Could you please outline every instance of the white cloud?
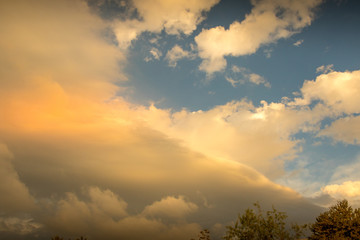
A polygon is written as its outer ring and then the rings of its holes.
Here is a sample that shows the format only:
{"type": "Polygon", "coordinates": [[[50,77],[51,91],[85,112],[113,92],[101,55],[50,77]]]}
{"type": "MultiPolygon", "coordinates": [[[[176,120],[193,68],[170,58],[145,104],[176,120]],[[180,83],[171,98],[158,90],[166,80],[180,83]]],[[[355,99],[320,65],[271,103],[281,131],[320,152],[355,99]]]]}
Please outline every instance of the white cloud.
{"type": "Polygon", "coordinates": [[[159,60],[162,55],[161,51],[158,49],[153,47],[150,51],[150,52],[156,60],[159,60]]]}
{"type": "Polygon", "coordinates": [[[271,86],[270,83],[265,80],[264,77],[261,76],[257,74],[253,73],[250,73],[252,74],[247,75],[249,79],[249,81],[257,85],[264,84],[264,86],[269,87],[271,86]]]}
{"type": "Polygon", "coordinates": [[[360,197],[360,181],[347,181],[340,184],[334,184],[328,185],[322,188],[322,191],[339,199],[340,198],[347,198],[360,197]]]}
{"type": "Polygon", "coordinates": [[[360,199],[359,201],[360,195],[360,181],[346,181],[339,184],[330,184],[325,186],[321,189],[324,194],[328,194],[329,195],[335,199],[340,200],[347,199],[352,206],[355,207],[360,207],[360,199]]]}
{"type": "Polygon", "coordinates": [[[239,73],[243,71],[247,71],[246,70],[245,68],[241,68],[235,65],[233,65],[231,69],[232,69],[232,72],[237,73],[239,73]]]}
{"type": "Polygon", "coordinates": [[[184,197],[184,196],[175,197],[171,196],[169,196],[164,198],[159,201],[154,202],[152,205],[146,206],[142,214],[146,216],[155,217],[168,217],[178,219],[184,218],[187,215],[197,210],[198,206],[195,204],[191,202],[186,201],[184,197]]]}
{"type": "Polygon", "coordinates": [[[297,41],[293,44],[293,45],[297,47],[299,47],[304,41],[305,40],[301,39],[297,41]]]}
{"type": "Polygon", "coordinates": [[[326,109],[328,117],[336,119],[318,133],[318,137],[325,136],[330,137],[337,141],[341,141],[348,144],[359,144],[360,138],[360,132],[358,131],[360,124],[359,116],[354,116],[354,114],[360,113],[360,107],[358,103],[360,100],[360,70],[355,71],[337,72],[332,70],[332,64],[327,66],[322,66],[317,70],[327,72],[320,75],[313,81],[305,81],[301,89],[302,97],[300,98],[296,98],[293,104],[298,105],[309,105],[312,101],[320,100],[319,105],[323,104],[326,109]]]}
{"type": "Polygon", "coordinates": [[[333,170],[333,174],[330,179],[330,181],[321,188],[320,193],[324,195],[330,195],[333,199],[332,203],[336,203],[336,200],[340,200],[347,199],[353,207],[360,207],[360,178],[359,174],[360,168],[360,158],[359,156],[351,162],[346,164],[342,164],[333,170]]]}
{"type": "Polygon", "coordinates": [[[182,49],[179,45],[175,45],[174,47],[167,52],[166,57],[165,57],[168,62],[169,66],[174,67],[176,67],[178,61],[185,58],[191,59],[195,57],[196,56],[192,53],[188,51],[182,49]]]}
{"type": "Polygon", "coordinates": [[[316,73],[322,73],[326,74],[331,72],[335,70],[333,70],[334,65],[332,64],[328,65],[325,65],[327,66],[323,65],[321,66],[316,69],[316,73]]]}
{"type": "Polygon", "coordinates": [[[355,144],[360,145],[360,116],[356,116],[356,117],[351,116],[349,117],[345,117],[337,120],[331,123],[332,124],[319,132],[318,136],[325,136],[330,137],[336,141],[340,141],[349,144],[355,144]]]}
{"type": "Polygon", "coordinates": [[[255,73],[253,73],[248,69],[234,65],[233,65],[231,69],[234,74],[233,75],[235,76],[231,77],[227,77],[226,75],[225,79],[234,87],[236,87],[240,84],[244,84],[248,82],[258,85],[262,84],[266,87],[270,88],[271,86],[269,82],[265,80],[265,78],[255,73]],[[234,79],[238,79],[239,80],[234,80],[234,79]]]}
{"type": "Polygon", "coordinates": [[[92,208],[97,210],[95,211],[100,211],[109,216],[118,217],[123,217],[127,215],[126,209],[127,207],[127,203],[123,200],[118,198],[114,193],[109,190],[108,189],[103,191],[98,188],[94,187],[92,187],[88,189],[88,193],[90,197],[92,204],[92,208]]]}
{"type": "Polygon", "coordinates": [[[225,77],[225,78],[234,88],[237,87],[237,84],[242,82],[238,81],[237,81],[229,77],[225,77]]]}
{"type": "Polygon", "coordinates": [[[360,112],[360,105],[356,103],[360,102],[360,70],[354,71],[339,72],[333,71],[319,76],[313,81],[305,81],[302,88],[301,87],[302,98],[295,99],[295,104],[302,105],[306,105],[310,104],[313,100],[320,100],[328,107],[337,114],[343,114],[341,113],[351,114],[360,112]]]}
{"type": "Polygon", "coordinates": [[[311,112],[305,109],[302,112],[295,109],[288,108],[285,104],[275,103],[268,104],[264,101],[262,107],[255,108],[251,103],[244,101],[238,102],[234,101],[224,105],[216,107],[207,111],[201,111],[191,112],[184,110],[173,113],[152,106],[147,110],[139,112],[149,124],[158,130],[165,133],[170,136],[182,140],[189,147],[194,150],[208,155],[240,162],[254,168],[268,176],[275,177],[282,174],[282,165],[285,160],[293,158],[296,151],[297,141],[290,138],[291,134],[296,132],[303,128],[308,127],[305,123],[311,119],[317,119],[311,112]]]}
{"type": "Polygon", "coordinates": [[[250,14],[241,22],[236,21],[231,24],[228,29],[219,26],[209,29],[203,29],[201,33],[194,38],[198,46],[199,56],[204,60],[199,67],[200,70],[206,72],[209,76],[215,72],[224,70],[226,66],[225,56],[239,56],[252,54],[256,52],[260,46],[274,42],[279,39],[286,38],[299,31],[310,24],[313,17],[313,9],[323,1],[319,0],[310,0],[298,2],[287,0],[283,1],[261,0],[252,2],[254,6],[250,14]]]}
{"type": "Polygon", "coordinates": [[[152,56],[148,56],[143,59],[147,62],[154,60],[152,59],[159,60],[160,60],[160,58],[162,55],[162,53],[158,48],[152,47],[149,52],[151,55],[152,56]]]}
{"type": "Polygon", "coordinates": [[[131,41],[135,40],[141,33],[147,31],[156,33],[160,33],[163,29],[167,34],[178,35],[182,34],[189,35],[194,31],[199,23],[203,21],[203,12],[209,11],[213,6],[219,2],[219,0],[201,0],[197,1],[185,0],[177,0],[173,1],[161,0],[149,0],[145,1],[141,0],[133,0],[133,6],[141,19],[142,20],[134,19],[129,19],[122,21],[118,20],[114,22],[113,26],[120,48],[125,49],[131,45],[131,41]]]}
{"type": "Polygon", "coordinates": [[[273,49],[265,49],[264,52],[266,58],[271,58],[271,54],[273,51],[273,49]]]}

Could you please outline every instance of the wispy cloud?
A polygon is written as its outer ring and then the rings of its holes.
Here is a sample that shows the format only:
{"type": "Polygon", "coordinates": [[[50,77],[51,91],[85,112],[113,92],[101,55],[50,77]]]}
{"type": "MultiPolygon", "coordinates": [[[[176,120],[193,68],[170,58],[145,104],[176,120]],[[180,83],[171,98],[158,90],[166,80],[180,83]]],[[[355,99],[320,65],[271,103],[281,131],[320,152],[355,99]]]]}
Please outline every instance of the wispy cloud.
{"type": "Polygon", "coordinates": [[[293,44],[293,45],[297,47],[299,47],[304,41],[305,40],[301,39],[297,41],[293,44]]]}
{"type": "Polygon", "coordinates": [[[258,85],[263,85],[266,87],[270,88],[271,86],[269,82],[263,77],[255,73],[253,73],[248,69],[242,67],[242,68],[239,67],[235,65],[233,65],[231,69],[233,77],[225,76],[225,79],[234,87],[236,87],[242,84],[248,83],[252,83],[258,85]],[[236,79],[238,80],[233,80],[236,79]]]}
{"type": "Polygon", "coordinates": [[[182,59],[191,59],[195,58],[195,54],[189,51],[183,50],[179,45],[175,45],[173,48],[168,51],[165,58],[166,58],[170,67],[175,67],[177,66],[177,62],[182,59]]]}
{"type": "Polygon", "coordinates": [[[151,55],[146,57],[143,59],[147,62],[151,61],[155,59],[156,60],[160,60],[160,58],[162,55],[162,53],[158,48],[152,47],[149,52],[150,54],[151,55]]]}
{"type": "Polygon", "coordinates": [[[326,65],[318,66],[320,67],[316,68],[316,72],[318,73],[322,73],[326,74],[333,71],[334,65],[332,64],[328,65],[326,65]]]}

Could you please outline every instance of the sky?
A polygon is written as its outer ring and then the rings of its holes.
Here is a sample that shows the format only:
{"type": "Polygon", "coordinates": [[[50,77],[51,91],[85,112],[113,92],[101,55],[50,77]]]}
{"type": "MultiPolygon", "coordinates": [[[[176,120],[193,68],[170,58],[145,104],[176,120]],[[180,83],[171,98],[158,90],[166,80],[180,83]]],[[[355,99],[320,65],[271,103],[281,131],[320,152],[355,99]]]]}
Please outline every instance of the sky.
{"type": "Polygon", "coordinates": [[[360,51],[359,42],[360,2],[353,0],[241,0],[62,0],[0,1],[0,238],[18,240],[48,239],[52,236],[77,237],[84,234],[89,240],[106,239],[191,239],[206,227],[215,239],[220,239],[227,225],[232,224],[238,214],[258,201],[264,209],[276,208],[287,213],[290,222],[311,223],[318,214],[337,201],[346,198],[353,207],[360,207],[360,51]]]}

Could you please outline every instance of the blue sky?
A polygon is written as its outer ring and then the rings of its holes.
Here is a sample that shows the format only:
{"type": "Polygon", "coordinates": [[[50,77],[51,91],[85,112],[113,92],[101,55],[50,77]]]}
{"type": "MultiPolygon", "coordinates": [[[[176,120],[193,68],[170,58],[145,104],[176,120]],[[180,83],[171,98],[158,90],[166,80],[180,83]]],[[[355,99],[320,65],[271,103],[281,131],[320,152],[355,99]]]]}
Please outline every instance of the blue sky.
{"type": "Polygon", "coordinates": [[[191,110],[208,109],[214,106],[224,104],[229,101],[246,97],[256,105],[262,100],[278,102],[285,96],[292,97],[292,93],[299,90],[305,80],[315,79],[317,75],[316,68],[320,66],[333,64],[337,71],[354,70],[359,66],[358,54],[360,50],[356,47],[359,34],[353,27],[359,19],[357,3],[352,1],[343,2],[337,1],[327,1],[316,9],[314,20],[310,25],[288,38],[264,45],[253,54],[237,57],[227,57],[229,63],[226,69],[217,74],[208,80],[205,73],[198,70],[201,61],[198,57],[190,61],[183,60],[179,62],[175,68],[169,67],[165,57],[167,51],[177,44],[189,51],[191,44],[195,44],[194,38],[203,28],[207,29],[212,27],[221,26],[227,27],[234,21],[244,19],[245,15],[251,11],[251,4],[246,1],[235,3],[231,1],[221,1],[206,14],[206,18],[191,35],[171,36],[164,33],[158,34],[143,34],[139,40],[134,41],[130,51],[130,60],[128,72],[130,78],[135,80],[129,82],[130,87],[134,87],[134,93],[129,96],[133,101],[137,101],[143,104],[160,101],[159,106],[178,110],[182,108],[186,108],[191,110]],[[264,77],[273,87],[267,88],[251,84],[244,84],[235,88],[230,83],[226,81],[225,77],[231,74],[231,65],[243,67],[264,77]],[[162,54],[159,60],[147,62],[143,59],[152,55],[149,52],[153,46],[158,48],[162,54]],[[149,38],[160,37],[160,48],[155,44],[149,43],[149,38]],[[300,46],[293,45],[300,40],[300,46]],[[268,51],[270,56],[266,57],[268,51]]]}
{"type": "MultiPolygon", "coordinates": [[[[258,107],[263,99],[268,102],[281,102],[283,97],[294,98],[294,92],[299,92],[305,80],[313,80],[320,74],[316,69],[321,66],[332,66],[333,71],[353,71],[358,69],[360,64],[358,41],[360,37],[360,32],[356,30],[356,23],[360,21],[359,9],[360,5],[354,1],[327,1],[320,4],[314,9],[314,16],[311,24],[298,31],[289,37],[261,45],[256,52],[242,56],[226,56],[227,64],[226,68],[208,77],[205,72],[198,70],[202,60],[194,54],[192,59],[180,60],[175,67],[169,66],[166,56],[167,52],[176,44],[187,50],[196,45],[194,39],[202,30],[220,26],[227,28],[235,21],[243,21],[246,14],[250,13],[253,6],[248,2],[221,1],[212,8],[206,15],[206,19],[198,25],[196,30],[189,35],[169,36],[163,31],[159,34],[153,34],[145,33],[132,43],[129,53],[129,65],[126,71],[130,80],[126,85],[131,88],[130,94],[124,93],[130,101],[145,105],[154,104],[158,107],[179,111],[185,107],[188,111],[208,110],[234,100],[239,101],[245,98],[258,107]],[[246,77],[231,70],[234,66],[241,68],[246,68],[247,74],[254,73],[263,77],[271,86],[247,82],[233,86],[225,78],[233,78],[237,81],[246,77]],[[150,52],[153,48],[158,49],[161,56],[157,59],[143,60],[152,56],[150,52]],[[158,37],[156,44],[152,44],[149,40],[158,37]]],[[[331,180],[332,173],[336,167],[356,161],[359,149],[356,145],[340,143],[335,143],[329,138],[319,138],[313,133],[298,133],[292,137],[303,140],[302,144],[303,149],[295,160],[286,164],[286,170],[291,172],[297,169],[297,162],[307,161],[305,167],[311,174],[300,178],[306,185],[310,182],[318,182],[317,188],[310,190],[303,186],[295,189],[305,194],[310,195],[331,180]],[[322,145],[313,147],[314,143],[322,145]]],[[[278,181],[293,187],[288,179],[278,181]]],[[[327,119],[321,122],[322,127],[332,122],[327,119]]]]}
{"type": "Polygon", "coordinates": [[[229,0],[95,0],[33,1],[19,0],[0,3],[0,52],[0,182],[0,238],[23,239],[48,239],[57,233],[65,237],[77,237],[85,234],[91,239],[117,238],[132,239],[191,239],[203,228],[210,229],[213,239],[219,239],[238,214],[258,200],[265,210],[273,206],[287,212],[291,221],[310,222],[326,207],[345,197],[355,207],[360,207],[360,157],[359,153],[360,133],[360,57],[359,39],[360,5],[357,1],[313,0],[300,1],[284,0],[233,1],[229,0]]]}

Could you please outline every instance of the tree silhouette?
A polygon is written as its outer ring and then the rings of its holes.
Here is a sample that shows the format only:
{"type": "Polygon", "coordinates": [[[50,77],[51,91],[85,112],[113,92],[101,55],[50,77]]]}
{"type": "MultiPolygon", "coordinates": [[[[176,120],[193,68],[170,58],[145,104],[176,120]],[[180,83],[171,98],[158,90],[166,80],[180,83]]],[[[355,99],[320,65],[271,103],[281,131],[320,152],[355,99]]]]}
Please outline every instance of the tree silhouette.
{"type": "Polygon", "coordinates": [[[273,206],[272,211],[268,211],[264,214],[258,202],[253,205],[258,209],[256,213],[253,209],[247,209],[244,214],[238,216],[238,218],[234,225],[235,226],[226,226],[227,230],[225,235],[223,238],[226,240],[271,240],[275,239],[284,240],[289,240],[298,239],[303,236],[303,232],[307,226],[305,225],[299,225],[295,224],[291,225],[290,230],[286,225],[285,220],[288,216],[283,212],[279,212],[273,206]]]}
{"type": "MultiPolygon", "coordinates": [[[[64,240],[62,237],[56,236],[52,238],[50,239],[52,240],[64,240]]],[[[87,240],[87,238],[85,238],[82,236],[79,238],[74,239],[77,240],[87,240]]],[[[70,237],[69,240],[71,240],[70,237]]]]}
{"type": "MultiPolygon", "coordinates": [[[[198,240],[210,240],[210,231],[207,229],[205,229],[201,231],[200,232],[198,236],[198,240]]],[[[192,238],[191,240],[196,240],[192,238]]]]}
{"type": "Polygon", "coordinates": [[[354,210],[349,205],[347,200],[343,200],[338,202],[337,204],[329,208],[329,210],[321,214],[316,218],[316,222],[310,227],[312,234],[309,239],[312,240],[321,240],[325,239],[330,240],[345,240],[360,239],[360,208],[354,210]]]}

